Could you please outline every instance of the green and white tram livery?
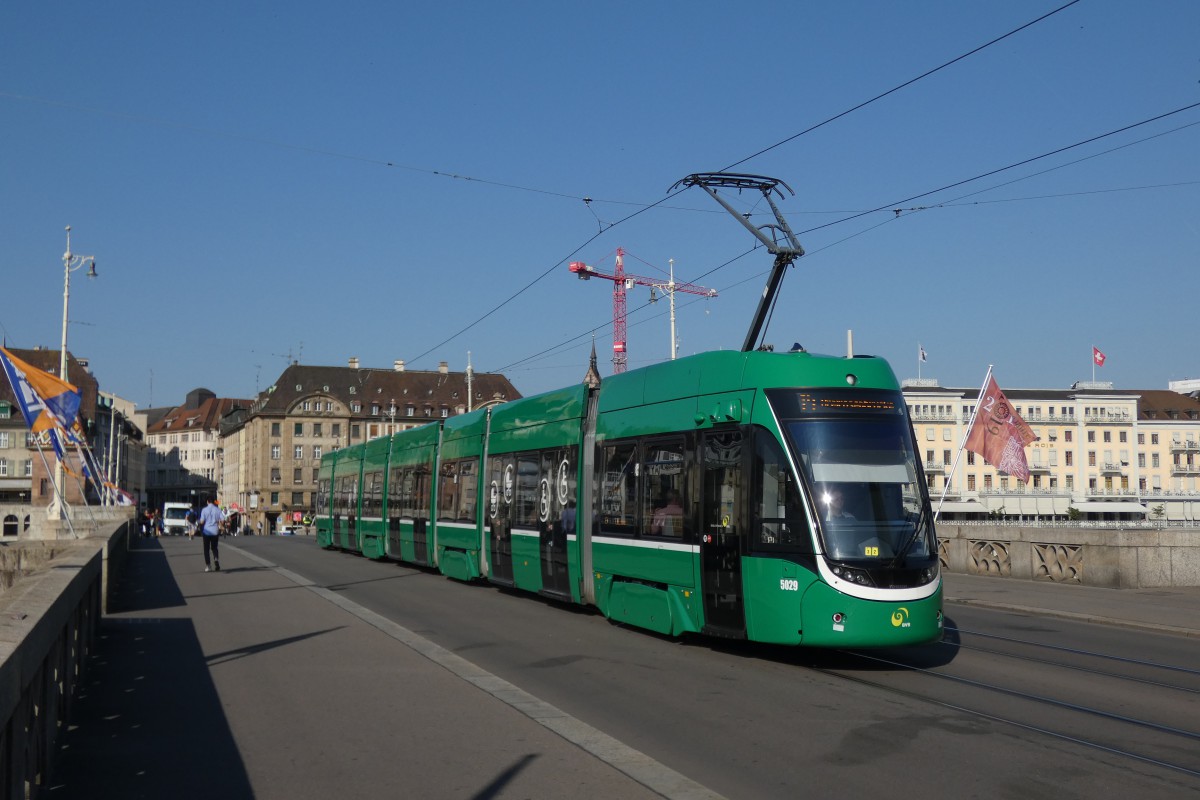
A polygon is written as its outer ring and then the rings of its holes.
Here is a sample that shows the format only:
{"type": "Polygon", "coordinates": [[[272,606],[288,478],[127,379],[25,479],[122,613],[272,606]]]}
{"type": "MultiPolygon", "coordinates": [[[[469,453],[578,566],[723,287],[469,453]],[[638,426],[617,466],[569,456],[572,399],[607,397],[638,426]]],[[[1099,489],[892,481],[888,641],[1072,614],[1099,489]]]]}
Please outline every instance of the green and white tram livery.
{"type": "Polygon", "coordinates": [[[387,516],[401,503],[402,548],[389,541],[388,557],[434,564],[453,579],[478,579],[596,607],[609,618],[671,635],[696,633],[777,643],[829,647],[893,646],[938,640],[942,632],[942,588],[929,498],[905,404],[891,369],[882,359],[755,351],[706,353],[612,376],[594,391],[580,386],[512,402],[445,423],[441,438],[427,428],[397,433],[387,447],[353,448],[325,456],[332,534],[321,544],[378,555],[353,535],[376,524],[379,489],[364,477],[388,469],[387,516]],[[401,490],[413,478],[396,470],[437,463],[437,489],[401,490]],[[413,550],[412,519],[436,520],[438,546],[413,550]],[[364,525],[338,518],[357,509],[364,525]]]}

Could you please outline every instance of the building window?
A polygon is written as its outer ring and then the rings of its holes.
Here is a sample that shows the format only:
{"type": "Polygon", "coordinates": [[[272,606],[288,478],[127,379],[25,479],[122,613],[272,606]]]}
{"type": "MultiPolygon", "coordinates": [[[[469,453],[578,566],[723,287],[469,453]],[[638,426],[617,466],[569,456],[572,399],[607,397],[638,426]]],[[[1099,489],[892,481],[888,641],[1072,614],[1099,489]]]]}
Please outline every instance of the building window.
{"type": "Polygon", "coordinates": [[[302,410],[306,412],[311,410],[311,401],[305,400],[302,404],[302,410]]]}
{"type": "Polygon", "coordinates": [[[406,409],[408,418],[415,415],[415,407],[412,405],[408,405],[406,409]]]}
{"type": "Polygon", "coordinates": [[[24,468],[23,473],[24,477],[32,477],[32,462],[31,458],[24,461],[24,468]]]}
{"type": "Polygon", "coordinates": [[[1103,443],[1111,443],[1111,431],[1103,431],[1103,443]]]}
{"type": "Polygon", "coordinates": [[[312,474],[311,483],[316,484],[319,482],[319,467],[313,467],[312,470],[312,474]]]}
{"type": "Polygon", "coordinates": [[[1119,443],[1127,443],[1127,431],[1119,431],[1119,443]]]}
{"type": "Polygon", "coordinates": [[[0,458],[0,477],[8,477],[8,462],[6,458],[0,458]]]}
{"type": "Polygon", "coordinates": [[[319,437],[323,436],[323,424],[319,422],[313,424],[313,428],[312,435],[315,437],[319,437]]]}
{"type": "Polygon", "coordinates": [[[371,409],[371,414],[376,416],[380,414],[380,408],[379,404],[372,404],[371,409]]]}
{"type": "Polygon", "coordinates": [[[968,491],[975,491],[976,485],[976,476],[973,472],[967,475],[967,485],[968,491]]]}
{"type": "Polygon", "coordinates": [[[291,501],[293,508],[302,508],[304,505],[304,492],[300,491],[301,492],[292,492],[291,501]]]}
{"type": "Polygon", "coordinates": [[[294,425],[293,435],[298,437],[303,435],[303,422],[295,422],[294,425]]]}
{"type": "Polygon", "coordinates": [[[9,440],[10,436],[9,432],[0,432],[0,448],[9,448],[9,440]]]}
{"type": "Polygon", "coordinates": [[[943,464],[948,467],[951,463],[952,459],[951,455],[952,451],[948,449],[943,450],[943,464]]]}
{"type": "Polygon", "coordinates": [[[313,446],[312,451],[312,456],[314,460],[320,460],[322,456],[322,446],[313,446]]]}
{"type": "Polygon", "coordinates": [[[331,426],[331,435],[336,438],[340,438],[341,435],[340,430],[340,423],[333,423],[331,426]]]}
{"type": "Polygon", "coordinates": [[[274,507],[279,505],[279,492],[270,492],[270,505],[274,507]]]}
{"type": "Polygon", "coordinates": [[[296,467],[293,471],[293,484],[299,484],[303,483],[302,468],[296,467]]]}
{"type": "Polygon", "coordinates": [[[440,409],[440,416],[443,418],[448,418],[449,412],[448,408],[444,407],[440,409]]]}
{"type": "Polygon", "coordinates": [[[1064,433],[1064,442],[1069,443],[1073,441],[1073,431],[1067,429],[1064,433]]]}
{"type": "Polygon", "coordinates": [[[1064,455],[1065,457],[1065,465],[1069,467],[1073,465],[1073,451],[1065,451],[1064,455]]]}
{"type": "Polygon", "coordinates": [[[360,424],[352,424],[350,430],[350,436],[351,440],[357,439],[361,438],[360,424]]]}
{"type": "Polygon", "coordinates": [[[975,453],[972,451],[967,451],[967,465],[971,466],[975,465],[975,453]]]}
{"type": "Polygon", "coordinates": [[[1151,433],[1151,445],[1159,445],[1159,435],[1156,433],[1151,433]]]}
{"type": "Polygon", "coordinates": [[[281,484],[281,473],[279,468],[271,468],[270,475],[270,482],[273,484],[281,484]]]}
{"type": "Polygon", "coordinates": [[[351,409],[352,413],[360,413],[362,409],[361,403],[355,402],[351,404],[351,409]]]}
{"type": "Polygon", "coordinates": [[[1160,456],[1157,452],[1152,455],[1152,468],[1156,468],[1160,467],[1160,456]]]}
{"type": "Polygon", "coordinates": [[[281,457],[281,445],[271,445],[270,454],[271,460],[279,460],[281,457]]]}
{"type": "Polygon", "coordinates": [[[302,445],[294,445],[293,459],[303,459],[303,451],[304,449],[302,445]]]}
{"type": "Polygon", "coordinates": [[[1095,467],[1096,465],[1096,451],[1088,451],[1088,466],[1095,467]]]}
{"type": "Polygon", "coordinates": [[[270,435],[273,437],[277,437],[281,435],[281,423],[277,422],[271,422],[270,435]]]}

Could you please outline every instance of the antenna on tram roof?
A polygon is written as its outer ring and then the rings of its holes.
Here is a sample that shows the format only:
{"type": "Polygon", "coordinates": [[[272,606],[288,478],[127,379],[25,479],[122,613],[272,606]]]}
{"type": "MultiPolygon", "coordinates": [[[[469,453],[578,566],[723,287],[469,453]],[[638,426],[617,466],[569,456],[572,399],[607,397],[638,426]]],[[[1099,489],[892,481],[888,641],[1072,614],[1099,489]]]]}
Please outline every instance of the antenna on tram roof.
{"type": "Polygon", "coordinates": [[[795,192],[780,179],[754,175],[717,172],[692,174],[674,184],[669,191],[698,185],[707,192],[758,239],[775,257],[774,265],[742,348],[743,353],[755,349],[766,319],[774,304],[785,271],[804,251],[796,236],[772,199],[773,193],[784,199],[781,186],[794,196],[795,192]],[[775,215],[776,223],[755,227],[718,194],[716,188],[755,189],[761,192],[775,215]]]}

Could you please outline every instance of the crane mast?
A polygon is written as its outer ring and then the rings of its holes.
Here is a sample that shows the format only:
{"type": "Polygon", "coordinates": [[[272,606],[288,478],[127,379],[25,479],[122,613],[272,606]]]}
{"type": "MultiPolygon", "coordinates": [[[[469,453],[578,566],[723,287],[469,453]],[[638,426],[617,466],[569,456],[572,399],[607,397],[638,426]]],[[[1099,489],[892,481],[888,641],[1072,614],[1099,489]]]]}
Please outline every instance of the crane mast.
{"type": "Polygon", "coordinates": [[[568,268],[582,280],[588,280],[594,277],[609,280],[614,283],[613,294],[613,374],[623,373],[627,367],[627,312],[626,291],[638,285],[651,287],[652,293],[652,303],[655,299],[654,290],[662,290],[669,295],[672,306],[671,358],[675,359],[674,308],[674,292],[682,292],[709,297],[717,297],[717,291],[689,283],[676,283],[673,276],[673,261],[670,280],[666,282],[636,275],[627,274],[624,270],[624,249],[618,248],[616,252],[616,264],[614,273],[604,273],[583,262],[571,262],[568,268]]]}

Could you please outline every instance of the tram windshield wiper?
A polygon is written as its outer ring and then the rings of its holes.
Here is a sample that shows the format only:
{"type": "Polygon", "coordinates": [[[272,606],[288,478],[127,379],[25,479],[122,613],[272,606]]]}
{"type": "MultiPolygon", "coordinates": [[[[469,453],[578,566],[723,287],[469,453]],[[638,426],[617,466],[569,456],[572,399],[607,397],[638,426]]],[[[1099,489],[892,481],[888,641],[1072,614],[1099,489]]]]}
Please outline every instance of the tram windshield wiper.
{"type": "Polygon", "coordinates": [[[889,568],[895,568],[906,556],[924,532],[926,521],[929,516],[930,509],[930,505],[927,501],[922,503],[921,509],[915,524],[914,530],[909,536],[904,545],[897,552],[895,556],[889,564],[889,568]]]}

